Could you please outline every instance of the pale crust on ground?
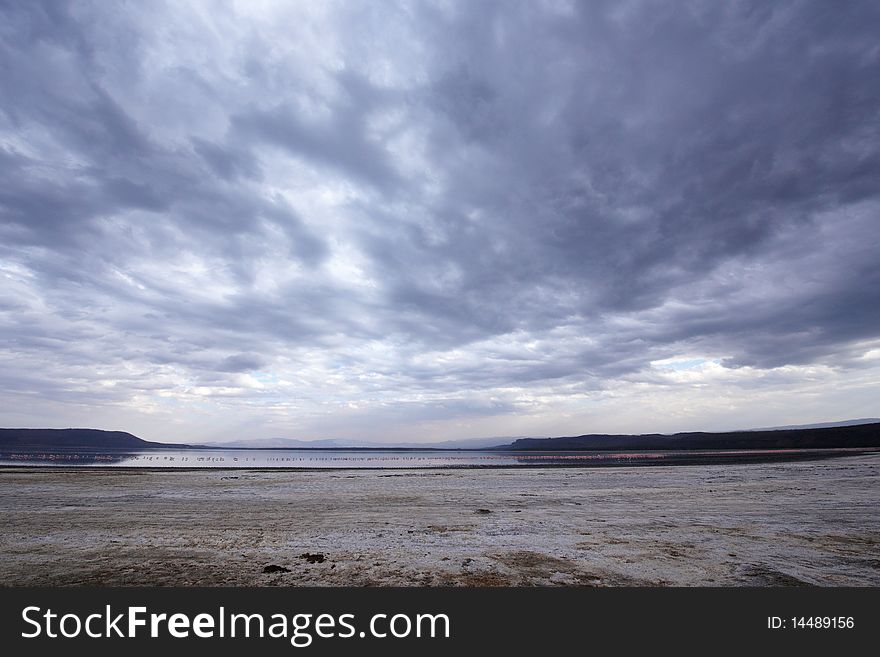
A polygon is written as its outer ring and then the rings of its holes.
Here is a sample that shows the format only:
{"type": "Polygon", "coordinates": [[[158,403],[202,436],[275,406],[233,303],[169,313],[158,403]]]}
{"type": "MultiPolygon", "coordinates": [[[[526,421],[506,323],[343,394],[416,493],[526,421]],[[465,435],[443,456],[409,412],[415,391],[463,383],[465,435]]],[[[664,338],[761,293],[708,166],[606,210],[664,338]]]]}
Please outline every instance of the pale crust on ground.
{"type": "Polygon", "coordinates": [[[0,583],[7,585],[596,585],[880,585],[880,454],[801,463],[622,468],[559,469],[352,471],[157,471],[0,469],[0,583]],[[263,573],[272,564],[290,571],[263,573]]]}

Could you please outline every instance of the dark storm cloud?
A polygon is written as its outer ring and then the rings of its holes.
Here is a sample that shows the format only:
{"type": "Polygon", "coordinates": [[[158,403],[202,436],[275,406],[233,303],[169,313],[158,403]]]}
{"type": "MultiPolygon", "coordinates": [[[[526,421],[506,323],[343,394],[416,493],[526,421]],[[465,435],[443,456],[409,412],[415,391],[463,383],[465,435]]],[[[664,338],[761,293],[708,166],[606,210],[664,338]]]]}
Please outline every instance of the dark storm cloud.
{"type": "Polygon", "coordinates": [[[238,354],[225,358],[220,364],[219,369],[231,372],[239,372],[258,369],[264,365],[265,361],[257,355],[249,354],[238,354]]]}
{"type": "MultiPolygon", "coordinates": [[[[175,5],[107,8],[101,3],[32,2],[0,5],[0,257],[7,266],[0,332],[17,367],[137,366],[151,376],[230,386],[240,377],[285,362],[293,381],[301,368],[315,378],[339,372],[357,390],[394,395],[417,391],[488,390],[560,382],[586,390],[644,370],[651,361],[691,351],[758,368],[854,359],[864,343],[880,338],[880,158],[878,122],[880,103],[880,8],[873,2],[721,3],[433,3],[348,7],[300,22],[292,17],[229,16],[230,6],[171,19],[175,5]],[[284,20],[298,33],[282,44],[284,20]],[[190,21],[192,41],[179,36],[190,21]]],[[[153,394],[154,381],[132,377],[121,384],[132,393],[153,394]]],[[[58,395],[63,375],[51,384],[28,381],[36,394],[58,395]]]]}
{"type": "Polygon", "coordinates": [[[266,110],[249,111],[232,117],[232,128],[243,138],[281,148],[293,155],[333,167],[356,180],[381,188],[396,186],[401,182],[381,145],[370,141],[365,133],[364,118],[375,106],[374,92],[362,80],[352,81],[350,76],[345,76],[346,99],[334,108],[329,120],[309,123],[301,120],[295,109],[282,105],[266,110]]]}

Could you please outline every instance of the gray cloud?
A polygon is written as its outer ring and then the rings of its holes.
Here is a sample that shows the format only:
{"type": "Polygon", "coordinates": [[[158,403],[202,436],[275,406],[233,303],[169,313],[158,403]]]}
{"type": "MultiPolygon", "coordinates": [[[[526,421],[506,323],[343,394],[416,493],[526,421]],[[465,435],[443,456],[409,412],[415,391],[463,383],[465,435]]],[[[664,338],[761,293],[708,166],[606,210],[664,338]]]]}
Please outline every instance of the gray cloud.
{"type": "Polygon", "coordinates": [[[659,380],[654,362],[691,356],[720,365],[727,375],[749,370],[755,391],[769,384],[762,372],[789,367],[859,370],[872,365],[880,334],[878,70],[880,11],[875,3],[696,3],[667,6],[650,3],[413,3],[292,9],[283,5],[261,12],[152,4],[109,11],[100,3],[30,3],[0,6],[0,231],[2,363],[28,376],[0,379],[4,399],[28,395],[31,423],[62,405],[127,407],[134,414],[170,412],[207,399],[219,418],[236,410],[233,398],[271,418],[298,417],[313,433],[332,426],[351,434],[377,418],[405,418],[401,425],[528,414],[659,380]],[[351,427],[321,419],[351,404],[351,427]]]}

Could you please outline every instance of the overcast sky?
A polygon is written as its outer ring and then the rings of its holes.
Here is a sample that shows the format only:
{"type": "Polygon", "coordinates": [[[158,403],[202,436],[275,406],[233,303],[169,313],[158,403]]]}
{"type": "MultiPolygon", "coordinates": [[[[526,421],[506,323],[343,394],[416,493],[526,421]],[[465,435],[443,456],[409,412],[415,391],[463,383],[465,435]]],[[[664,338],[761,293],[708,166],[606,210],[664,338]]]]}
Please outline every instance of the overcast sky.
{"type": "Polygon", "coordinates": [[[1,2],[0,28],[0,426],[122,428],[148,439],[200,441],[276,437],[418,441],[493,436],[726,429],[880,416],[880,2],[862,2],[262,2],[1,2]]]}

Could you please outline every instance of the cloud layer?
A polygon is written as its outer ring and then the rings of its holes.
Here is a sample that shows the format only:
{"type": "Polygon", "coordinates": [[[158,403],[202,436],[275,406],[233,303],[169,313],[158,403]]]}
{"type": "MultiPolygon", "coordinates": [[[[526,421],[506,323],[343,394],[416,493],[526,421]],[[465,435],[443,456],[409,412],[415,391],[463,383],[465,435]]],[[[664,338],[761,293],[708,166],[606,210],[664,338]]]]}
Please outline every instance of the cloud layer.
{"type": "Polygon", "coordinates": [[[880,7],[875,3],[490,3],[146,3],[50,2],[0,5],[0,418],[5,426],[113,425],[152,438],[294,437],[453,438],[475,435],[720,428],[875,414],[880,368],[880,75],[880,7]]]}

